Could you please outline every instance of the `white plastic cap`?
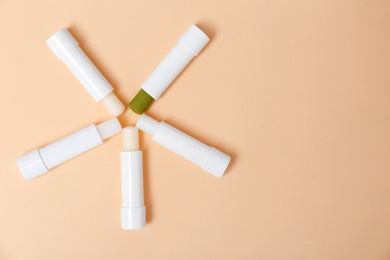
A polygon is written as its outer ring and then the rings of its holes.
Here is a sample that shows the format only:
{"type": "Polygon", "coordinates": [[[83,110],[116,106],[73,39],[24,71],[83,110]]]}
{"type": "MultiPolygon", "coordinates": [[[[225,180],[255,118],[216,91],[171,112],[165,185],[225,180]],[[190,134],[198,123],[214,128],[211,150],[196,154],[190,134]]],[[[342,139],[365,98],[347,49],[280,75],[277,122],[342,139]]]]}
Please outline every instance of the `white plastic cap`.
{"type": "Polygon", "coordinates": [[[209,41],[210,40],[208,36],[201,30],[196,26],[195,25],[191,25],[189,29],[185,32],[183,36],[180,38],[179,43],[183,46],[191,53],[196,57],[199,53],[209,41]]]}
{"type": "Polygon", "coordinates": [[[219,178],[223,175],[227,168],[231,159],[229,156],[212,147],[207,155],[206,159],[202,165],[201,166],[202,169],[211,174],[219,178]]]}
{"type": "Polygon", "coordinates": [[[50,49],[54,52],[56,56],[60,59],[68,52],[73,48],[79,45],[78,43],[65,27],[51,36],[46,42],[46,43],[50,49]]]}
{"type": "Polygon", "coordinates": [[[143,113],[139,118],[136,124],[136,127],[141,130],[151,135],[153,137],[158,128],[160,123],[152,118],[143,113]]]}
{"type": "Polygon", "coordinates": [[[123,104],[121,102],[113,92],[112,92],[109,94],[100,101],[106,108],[110,113],[112,116],[116,117],[122,114],[125,108],[123,104]]]}
{"type": "Polygon", "coordinates": [[[121,225],[122,229],[127,230],[133,230],[140,229],[145,227],[145,206],[140,206],[142,207],[128,208],[121,208],[121,225]]]}
{"type": "Polygon", "coordinates": [[[114,117],[96,126],[96,128],[99,134],[103,141],[106,139],[119,133],[122,131],[122,128],[120,123],[116,117],[114,117]]]}
{"type": "Polygon", "coordinates": [[[18,166],[23,175],[26,180],[31,180],[47,172],[48,172],[48,170],[43,161],[40,155],[38,150],[36,149],[18,158],[17,161],[18,166]]]}

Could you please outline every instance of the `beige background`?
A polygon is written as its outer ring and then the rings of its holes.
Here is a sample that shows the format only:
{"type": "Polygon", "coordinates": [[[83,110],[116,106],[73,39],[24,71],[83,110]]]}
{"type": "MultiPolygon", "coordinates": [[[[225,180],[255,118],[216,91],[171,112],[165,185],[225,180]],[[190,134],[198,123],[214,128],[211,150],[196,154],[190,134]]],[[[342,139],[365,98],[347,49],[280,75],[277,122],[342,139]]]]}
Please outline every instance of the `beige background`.
{"type": "MultiPolygon", "coordinates": [[[[0,0],[0,7],[0,242],[0,259],[355,259],[390,259],[390,1],[254,1],[26,1],[0,0]],[[223,179],[216,179],[151,141],[150,136],[141,135],[145,172],[145,197],[147,209],[147,228],[127,233],[120,229],[120,165],[121,135],[115,136],[102,146],[56,168],[44,176],[30,182],[24,180],[16,165],[16,157],[90,124],[101,122],[109,118],[107,111],[92,99],[67,69],[45,45],[45,40],[62,27],[68,27],[87,54],[112,84],[121,100],[126,103],[135,95],[142,83],[192,22],[200,26],[212,39],[210,43],[151,108],[149,114],[159,120],[163,120],[232,156],[232,163],[223,179]]],[[[124,126],[134,124],[138,117],[128,110],[119,118],[124,126]]]]}

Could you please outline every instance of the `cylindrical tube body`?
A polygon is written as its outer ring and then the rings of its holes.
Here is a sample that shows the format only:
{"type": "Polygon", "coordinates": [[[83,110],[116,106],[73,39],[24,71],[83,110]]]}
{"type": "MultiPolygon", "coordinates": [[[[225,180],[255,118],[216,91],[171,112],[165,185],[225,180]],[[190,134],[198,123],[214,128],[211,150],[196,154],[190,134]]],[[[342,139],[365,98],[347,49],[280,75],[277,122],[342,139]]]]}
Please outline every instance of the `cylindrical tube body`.
{"type": "Polygon", "coordinates": [[[36,149],[18,158],[17,161],[19,167],[25,179],[30,180],[35,178],[47,172],[60,164],[69,160],[102,144],[104,140],[120,132],[122,128],[117,118],[113,118],[98,125],[91,125],[84,128],[56,141],[39,149],[36,149]]]}
{"type": "Polygon", "coordinates": [[[100,72],[80,48],[78,43],[66,28],[64,28],[58,31],[47,40],[47,44],[57,57],[62,60],[93,98],[96,102],[100,102],[103,98],[113,91],[113,87],[108,82],[100,72]]]}
{"type": "Polygon", "coordinates": [[[216,149],[212,147],[208,146],[186,134],[164,122],[159,123],[145,114],[142,115],[137,122],[136,126],[140,129],[152,135],[153,136],[153,140],[166,148],[194,163],[207,172],[219,178],[223,175],[230,161],[230,157],[216,149]]]}
{"type": "Polygon", "coordinates": [[[98,146],[103,143],[103,142],[97,130],[95,125],[91,125],[57,141],[39,149],[39,152],[46,166],[49,170],[57,166],[62,163],[71,159],[89,150],[98,146]]]}
{"type": "Polygon", "coordinates": [[[153,140],[163,146],[181,156],[201,167],[211,147],[208,146],[195,139],[164,122],[161,122],[158,129],[153,137],[153,140]]]}
{"type": "Polygon", "coordinates": [[[78,43],[69,32],[67,29],[61,29],[53,35],[47,40],[47,44],[57,57],[62,60],[96,102],[101,102],[113,116],[119,116],[124,110],[124,106],[113,92],[113,88],[110,84],[81,49],[78,43]]]}
{"type": "Polygon", "coordinates": [[[85,54],[78,45],[72,49],[67,52],[61,59],[65,64],[72,72],[84,87],[94,99],[97,102],[99,102],[110,93],[113,91],[113,87],[109,83],[85,54]]]}
{"type": "Polygon", "coordinates": [[[146,80],[141,87],[144,90],[155,100],[160,97],[165,90],[188,64],[204,47],[208,43],[209,39],[206,34],[193,24],[183,35],[175,46],[163,60],[146,80]]]}
{"type": "Polygon", "coordinates": [[[133,207],[144,207],[143,177],[142,160],[142,151],[130,151],[128,152],[121,152],[122,190],[122,207],[128,208],[133,207]]]}
{"type": "Polygon", "coordinates": [[[132,230],[144,228],[146,220],[145,215],[143,180],[142,153],[139,149],[138,138],[138,129],[134,127],[127,127],[123,129],[123,152],[121,152],[121,169],[122,197],[121,220],[121,227],[125,230],[132,230]]]}
{"type": "Polygon", "coordinates": [[[194,25],[192,25],[182,36],[174,47],[150,75],[142,85],[141,89],[128,105],[136,114],[141,114],[151,105],[153,101],[159,98],[162,94],[175,79],[194,57],[198,55],[199,53],[210,40],[207,35],[194,25]]]}
{"type": "Polygon", "coordinates": [[[154,100],[158,99],[161,95],[187,65],[195,56],[182,46],[179,42],[169,53],[163,60],[146,80],[142,85],[141,88],[147,92],[154,100]]]}

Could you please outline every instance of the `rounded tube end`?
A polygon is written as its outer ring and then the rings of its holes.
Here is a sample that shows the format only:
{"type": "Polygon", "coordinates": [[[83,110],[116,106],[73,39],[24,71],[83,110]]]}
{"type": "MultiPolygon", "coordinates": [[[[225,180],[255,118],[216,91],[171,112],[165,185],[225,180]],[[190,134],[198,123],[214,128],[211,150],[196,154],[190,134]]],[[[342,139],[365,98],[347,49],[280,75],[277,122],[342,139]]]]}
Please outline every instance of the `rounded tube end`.
{"type": "Polygon", "coordinates": [[[48,170],[41,157],[38,150],[36,149],[18,158],[17,161],[18,166],[23,175],[26,180],[31,180],[47,172],[48,172],[48,170]]]}
{"type": "Polygon", "coordinates": [[[60,59],[68,52],[75,47],[78,46],[78,43],[66,28],[62,28],[50,37],[46,42],[49,48],[53,51],[56,56],[60,59]]]}
{"type": "Polygon", "coordinates": [[[181,38],[180,37],[179,43],[186,47],[186,49],[192,53],[192,55],[197,56],[200,52],[210,40],[208,36],[200,29],[196,26],[195,25],[191,25],[190,27],[181,38]]]}
{"type": "Polygon", "coordinates": [[[123,230],[135,230],[140,229],[145,227],[146,220],[145,215],[145,206],[141,206],[143,207],[129,208],[122,208],[121,211],[121,226],[123,230]]]}
{"type": "Polygon", "coordinates": [[[212,147],[206,157],[206,159],[201,166],[202,169],[220,179],[226,170],[230,162],[231,158],[227,155],[216,149],[212,147]]]}

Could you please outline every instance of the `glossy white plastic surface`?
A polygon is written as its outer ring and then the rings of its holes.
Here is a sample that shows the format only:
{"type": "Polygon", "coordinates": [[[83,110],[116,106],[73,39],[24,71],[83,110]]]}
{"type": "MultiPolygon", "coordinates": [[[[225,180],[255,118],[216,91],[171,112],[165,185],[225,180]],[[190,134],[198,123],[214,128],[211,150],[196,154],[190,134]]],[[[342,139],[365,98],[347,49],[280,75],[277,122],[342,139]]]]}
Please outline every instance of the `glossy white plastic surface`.
{"type": "Polygon", "coordinates": [[[144,228],[146,222],[144,200],[143,181],[142,152],[138,150],[138,129],[134,127],[127,127],[123,129],[123,152],[121,152],[122,201],[121,216],[121,227],[125,230],[132,230],[144,228]]]}
{"type": "Polygon", "coordinates": [[[45,164],[42,159],[38,149],[36,149],[18,158],[17,161],[18,166],[23,175],[26,180],[31,180],[47,172],[48,172],[48,170],[45,164]]]}
{"type": "Polygon", "coordinates": [[[97,126],[93,125],[88,126],[80,130],[61,139],[39,149],[37,149],[17,159],[18,165],[24,177],[28,180],[35,178],[43,174],[62,163],[96,147],[103,143],[103,138],[105,139],[118,133],[121,131],[120,123],[115,117],[97,126]],[[104,137],[102,138],[100,134],[104,132],[104,137]]]}
{"type": "Polygon", "coordinates": [[[144,113],[138,120],[136,126],[140,129],[152,135],[154,141],[197,165],[207,172],[219,178],[223,175],[230,161],[230,157],[227,155],[212,147],[208,146],[175,128],[164,122],[159,123],[144,113]]]}
{"type": "Polygon", "coordinates": [[[198,55],[198,54],[210,40],[204,32],[194,25],[192,25],[180,39],[176,45],[168,54],[141,86],[141,88],[147,92],[154,100],[158,99],[167,88],[194,57],[198,55]]]}
{"type": "MultiPolygon", "coordinates": [[[[55,53],[58,58],[62,60],[93,98],[97,102],[99,102],[106,98],[113,90],[113,88],[110,84],[80,48],[78,43],[69,32],[67,29],[61,29],[52,36],[46,42],[50,49],[55,53]]],[[[124,106],[116,97],[111,97],[104,101],[104,104],[109,111],[114,116],[119,116],[124,110],[124,106]]]]}
{"type": "Polygon", "coordinates": [[[95,125],[91,125],[74,133],[63,138],[38,150],[46,166],[49,170],[68,160],[77,156],[103,143],[103,142],[97,130],[95,125]]]}

